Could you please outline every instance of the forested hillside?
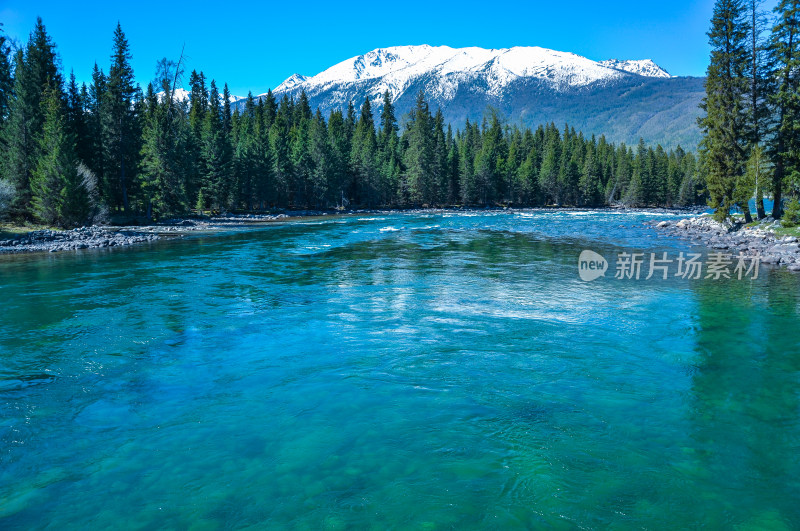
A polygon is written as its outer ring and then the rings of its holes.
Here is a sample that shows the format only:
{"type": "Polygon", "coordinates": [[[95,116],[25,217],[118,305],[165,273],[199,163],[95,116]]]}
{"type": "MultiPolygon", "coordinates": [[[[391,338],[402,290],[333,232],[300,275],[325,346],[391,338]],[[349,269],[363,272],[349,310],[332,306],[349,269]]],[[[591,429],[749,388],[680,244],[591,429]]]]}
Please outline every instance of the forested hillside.
{"type": "Polygon", "coordinates": [[[586,136],[572,128],[546,125],[530,128],[510,124],[500,112],[488,113],[479,121],[466,120],[458,128],[449,127],[441,110],[432,113],[422,91],[405,117],[397,115],[389,93],[384,94],[381,113],[373,113],[369,99],[325,115],[312,107],[303,91],[297,98],[248,97],[241,109],[232,109],[230,92],[197,70],[187,74],[190,98],[179,98],[184,78],[183,61],[159,61],[156,80],[143,90],[135,84],[128,41],[119,25],[114,33],[110,63],[106,70],[96,64],[91,84],[79,84],[61,71],[54,44],[40,19],[26,44],[14,53],[5,41],[2,45],[0,83],[5,88],[0,103],[3,152],[1,190],[6,215],[64,226],[85,224],[120,216],[143,216],[153,220],[196,212],[252,211],[276,208],[471,206],[603,206],[611,204],[662,206],[695,204],[704,200],[700,165],[694,156],[679,147],[668,152],[660,146],[611,144],[602,136],[586,136]]]}

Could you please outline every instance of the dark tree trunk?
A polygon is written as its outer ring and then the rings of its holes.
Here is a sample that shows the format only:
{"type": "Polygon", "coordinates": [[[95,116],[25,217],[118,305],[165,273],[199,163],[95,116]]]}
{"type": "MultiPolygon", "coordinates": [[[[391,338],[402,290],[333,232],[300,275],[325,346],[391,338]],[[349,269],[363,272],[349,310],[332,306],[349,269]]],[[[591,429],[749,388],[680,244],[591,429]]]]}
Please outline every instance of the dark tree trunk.
{"type": "Polygon", "coordinates": [[[745,218],[745,222],[749,224],[753,222],[753,218],[752,217],[750,208],[748,203],[743,203],[742,208],[745,218]]]}

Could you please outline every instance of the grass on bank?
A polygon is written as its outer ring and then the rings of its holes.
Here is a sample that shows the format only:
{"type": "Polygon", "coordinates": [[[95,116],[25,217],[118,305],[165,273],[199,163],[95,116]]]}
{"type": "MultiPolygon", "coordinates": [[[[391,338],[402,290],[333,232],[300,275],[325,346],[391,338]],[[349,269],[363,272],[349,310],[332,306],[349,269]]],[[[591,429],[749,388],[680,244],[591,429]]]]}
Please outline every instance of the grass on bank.
{"type": "Polygon", "coordinates": [[[59,230],[59,229],[45,225],[30,223],[22,223],[10,221],[0,221],[0,240],[5,240],[14,239],[34,231],[50,229],[48,230],[59,230]]]}
{"type": "MultiPolygon", "coordinates": [[[[762,221],[754,221],[743,226],[754,229],[761,228],[773,233],[779,237],[792,236],[800,238],[800,226],[790,227],[776,226],[771,224],[767,227],[764,227],[762,221]]],[[[743,219],[743,216],[739,215],[733,215],[735,219],[743,219]]]]}
{"type": "Polygon", "coordinates": [[[800,238],[800,227],[776,227],[772,229],[775,234],[782,237],[785,236],[792,236],[800,238]]]}

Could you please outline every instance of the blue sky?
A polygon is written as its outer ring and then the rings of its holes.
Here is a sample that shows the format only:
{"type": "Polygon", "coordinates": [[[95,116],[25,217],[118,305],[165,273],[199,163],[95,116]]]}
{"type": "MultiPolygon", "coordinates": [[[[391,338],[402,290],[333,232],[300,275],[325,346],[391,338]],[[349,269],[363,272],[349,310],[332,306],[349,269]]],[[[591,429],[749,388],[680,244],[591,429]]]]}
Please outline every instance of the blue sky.
{"type": "Polygon", "coordinates": [[[651,58],[674,75],[703,75],[708,62],[707,31],[714,0],[657,2],[639,1],[509,1],[497,0],[446,2],[413,0],[363,3],[298,1],[268,2],[113,2],[105,1],[66,2],[62,0],[1,0],[0,19],[9,35],[24,41],[39,15],[57,45],[66,72],[73,68],[78,79],[88,81],[95,61],[107,72],[114,27],[119,20],[131,44],[135,74],[142,85],[153,78],[156,61],[163,57],[177,59],[184,44],[189,69],[201,69],[220,84],[227,81],[234,94],[263,93],[294,73],[313,75],[336,63],[376,48],[395,45],[420,44],[498,48],[517,46],[538,46],[576,53],[595,60],[651,58]]]}

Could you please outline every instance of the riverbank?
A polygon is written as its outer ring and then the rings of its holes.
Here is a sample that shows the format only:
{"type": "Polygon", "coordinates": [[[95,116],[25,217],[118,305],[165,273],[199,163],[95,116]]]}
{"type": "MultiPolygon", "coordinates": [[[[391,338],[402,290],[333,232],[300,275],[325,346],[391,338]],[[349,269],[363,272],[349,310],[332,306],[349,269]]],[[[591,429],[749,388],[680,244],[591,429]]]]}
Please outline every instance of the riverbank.
{"type": "MultiPolygon", "coordinates": [[[[332,210],[305,210],[287,211],[276,214],[230,214],[219,216],[196,218],[178,218],[165,220],[157,224],[121,226],[100,225],[67,230],[44,229],[3,234],[0,230],[0,255],[33,252],[54,252],[98,248],[119,247],[151,242],[167,237],[181,237],[186,233],[197,231],[213,231],[268,222],[284,221],[295,219],[336,215],[376,215],[400,212],[425,214],[447,212],[512,211],[517,209],[495,207],[493,208],[452,208],[349,210],[344,211],[332,210]]],[[[696,209],[686,208],[682,209],[647,209],[651,212],[668,214],[683,213],[688,214],[696,212],[696,209]]],[[[621,208],[610,207],[606,209],[566,209],[540,208],[523,210],[545,211],[608,210],[617,211],[621,208]]]]}
{"type": "Polygon", "coordinates": [[[297,217],[312,215],[304,211],[290,214],[230,216],[223,216],[208,218],[167,220],[158,224],[143,226],[94,226],[65,230],[46,229],[20,233],[6,239],[0,238],[0,254],[11,254],[33,252],[54,252],[98,248],[119,247],[151,242],[167,237],[181,237],[186,233],[197,231],[211,231],[261,222],[277,221],[297,217]]]}
{"type": "Polygon", "coordinates": [[[797,236],[790,234],[780,234],[788,231],[781,226],[779,222],[769,221],[748,225],[738,222],[719,223],[707,215],[675,221],[651,222],[656,229],[684,239],[691,240],[718,252],[737,256],[741,254],[748,257],[760,256],[763,264],[786,267],[789,271],[800,271],[800,246],[797,236]]]}

